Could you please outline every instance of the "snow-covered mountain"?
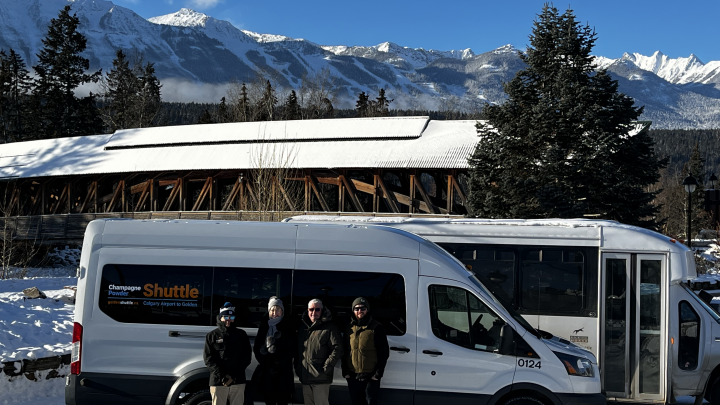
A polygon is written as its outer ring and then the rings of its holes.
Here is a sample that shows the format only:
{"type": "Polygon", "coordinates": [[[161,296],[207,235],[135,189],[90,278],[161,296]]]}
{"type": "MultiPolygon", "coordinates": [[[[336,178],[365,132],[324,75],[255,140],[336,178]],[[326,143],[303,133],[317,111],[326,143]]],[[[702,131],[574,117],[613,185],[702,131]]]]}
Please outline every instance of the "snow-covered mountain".
{"type": "MultiPolygon", "coordinates": [[[[155,63],[157,74],[166,85],[166,95],[179,82],[222,86],[234,80],[249,81],[261,74],[287,89],[299,87],[303,78],[329,68],[338,89],[337,107],[350,107],[361,90],[375,95],[379,88],[385,88],[398,108],[434,109],[442,108],[474,108],[487,103],[501,103],[506,99],[502,83],[508,81],[524,66],[517,49],[509,45],[477,55],[471,49],[443,51],[409,48],[390,42],[369,46],[321,45],[308,40],[273,34],[262,34],[237,28],[230,23],[186,8],[174,13],[145,20],[131,10],[104,0],[0,0],[0,48],[12,48],[24,56],[30,67],[34,64],[49,22],[69,2],[81,21],[80,30],[89,39],[86,55],[90,60],[92,69],[109,69],[118,49],[141,52],[146,60],[155,63]]],[[[643,118],[653,120],[655,128],[700,127],[720,127],[720,61],[704,63],[694,56],[673,59],[657,52],[651,56],[627,54],[617,60],[597,56],[596,61],[600,68],[606,68],[619,82],[621,91],[635,98],[638,104],[646,106],[643,118]]]]}

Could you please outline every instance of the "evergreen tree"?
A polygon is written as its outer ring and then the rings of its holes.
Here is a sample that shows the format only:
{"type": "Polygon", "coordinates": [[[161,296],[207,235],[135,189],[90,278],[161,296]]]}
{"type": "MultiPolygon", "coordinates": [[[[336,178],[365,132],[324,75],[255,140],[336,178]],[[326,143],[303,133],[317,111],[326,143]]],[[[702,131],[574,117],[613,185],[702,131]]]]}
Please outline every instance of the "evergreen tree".
{"type": "Polygon", "coordinates": [[[141,128],[149,127],[154,125],[158,125],[157,120],[159,114],[162,108],[161,90],[162,86],[159,80],[155,74],[154,63],[147,62],[142,70],[140,78],[140,88],[139,97],[140,115],[138,125],[141,128]]]}
{"type": "Polygon", "coordinates": [[[212,115],[208,109],[205,109],[203,113],[198,120],[197,124],[211,124],[215,123],[215,121],[212,115]]]}
{"type": "Polygon", "coordinates": [[[298,120],[302,118],[301,113],[300,106],[298,102],[297,96],[295,91],[292,89],[286,100],[283,107],[284,115],[284,120],[298,120]]]}
{"type": "Polygon", "coordinates": [[[20,141],[26,139],[26,120],[28,109],[30,91],[32,82],[24,61],[21,55],[10,49],[8,60],[9,98],[7,106],[7,121],[9,141],[20,141]]]}
{"type": "Polygon", "coordinates": [[[222,97],[220,103],[218,107],[217,120],[217,122],[221,123],[230,122],[229,111],[227,106],[226,99],[225,97],[222,97]]]}
{"type": "Polygon", "coordinates": [[[269,80],[267,80],[265,88],[257,106],[257,113],[256,115],[257,121],[272,121],[274,117],[274,110],[277,103],[277,98],[275,95],[275,91],[272,86],[269,80]]]}
{"type": "Polygon", "coordinates": [[[107,117],[108,124],[112,132],[121,129],[136,127],[138,119],[138,94],[141,86],[140,79],[130,64],[125,54],[122,50],[118,50],[113,61],[113,67],[109,72],[105,81],[107,88],[105,95],[108,103],[104,116],[107,117]]]}
{"type": "Polygon", "coordinates": [[[237,105],[237,114],[238,122],[247,122],[252,121],[251,113],[251,108],[249,99],[247,91],[247,86],[243,82],[240,91],[240,96],[237,105]]]}
{"type": "Polygon", "coordinates": [[[604,70],[596,71],[591,54],[597,36],[589,26],[580,26],[570,8],[561,16],[556,8],[546,4],[535,22],[526,55],[519,53],[526,66],[504,87],[509,99],[505,104],[488,106],[484,109],[477,127],[480,138],[475,151],[469,160],[471,168],[469,207],[474,216],[493,218],[563,218],[578,217],[610,219],[651,228],[657,227],[656,208],[651,203],[656,193],[645,191],[646,187],[655,183],[665,162],[655,156],[652,141],[645,130],[630,136],[643,109],[635,107],[632,99],[617,91],[618,85],[604,70]]]}
{"type": "Polygon", "coordinates": [[[372,116],[377,117],[387,117],[389,114],[389,105],[393,100],[388,99],[385,94],[385,90],[381,88],[379,91],[379,95],[376,99],[372,104],[372,116]]]}
{"type": "Polygon", "coordinates": [[[369,96],[363,91],[358,95],[358,99],[355,108],[356,114],[355,116],[360,118],[369,116],[369,96]]]}
{"type": "Polygon", "coordinates": [[[83,113],[97,116],[97,110],[87,108],[87,104],[95,104],[92,96],[81,105],[80,101],[73,93],[80,85],[98,81],[101,72],[86,74],[89,67],[89,60],[81,56],[87,45],[87,39],[78,32],[79,20],[75,15],[70,15],[71,5],[66,5],[55,18],[51,20],[46,37],[42,39],[43,47],[37,55],[39,63],[33,67],[36,74],[35,87],[33,93],[43,113],[41,130],[44,137],[63,137],[90,134],[90,128],[81,126],[80,122],[94,122],[96,117],[83,117],[83,113]]]}
{"type": "MultiPolygon", "coordinates": [[[[698,184],[691,196],[692,210],[691,224],[693,235],[703,229],[708,229],[712,227],[710,215],[705,210],[705,159],[701,156],[698,143],[696,144],[689,159],[682,169],[682,179],[688,176],[692,176],[697,180],[698,184]]],[[[687,224],[687,193],[681,184],[677,186],[682,188],[680,195],[682,196],[684,209],[683,224],[687,224]]]]}

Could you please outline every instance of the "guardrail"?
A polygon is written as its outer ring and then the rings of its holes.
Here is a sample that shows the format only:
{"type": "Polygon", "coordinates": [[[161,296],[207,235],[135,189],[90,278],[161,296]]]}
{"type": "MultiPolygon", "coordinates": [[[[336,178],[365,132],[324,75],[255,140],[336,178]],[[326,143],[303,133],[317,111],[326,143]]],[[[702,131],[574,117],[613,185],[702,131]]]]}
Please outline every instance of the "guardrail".
{"type": "Polygon", "coordinates": [[[388,217],[389,216],[447,218],[462,218],[461,215],[371,213],[343,212],[328,212],[288,211],[268,212],[246,211],[177,211],[173,212],[163,211],[161,212],[130,212],[44,215],[0,218],[0,231],[7,229],[6,235],[16,240],[33,240],[39,243],[49,243],[78,242],[83,239],[85,229],[90,222],[96,219],[111,218],[152,219],[177,219],[200,220],[242,221],[262,221],[277,222],[290,217],[300,215],[364,216],[388,217]]]}

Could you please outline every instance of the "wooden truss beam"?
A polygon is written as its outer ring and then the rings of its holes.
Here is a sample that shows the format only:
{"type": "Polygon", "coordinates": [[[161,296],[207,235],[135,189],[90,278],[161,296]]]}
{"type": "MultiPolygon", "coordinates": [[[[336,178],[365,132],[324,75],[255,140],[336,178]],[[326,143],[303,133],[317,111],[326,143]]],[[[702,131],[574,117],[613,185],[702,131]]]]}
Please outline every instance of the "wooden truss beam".
{"type": "MultiPolygon", "coordinates": [[[[120,180],[107,207],[106,208],[105,212],[108,213],[113,211],[114,207],[119,200],[125,200],[120,195],[123,194],[125,186],[125,180],[120,180]]],[[[121,201],[122,204],[125,201],[121,201]]]]}
{"type": "Polygon", "coordinates": [[[63,188],[62,192],[58,200],[53,204],[52,205],[50,212],[53,214],[57,214],[59,208],[68,197],[69,190],[70,184],[66,184],[63,188]]]}
{"type": "Polygon", "coordinates": [[[295,205],[294,204],[291,200],[282,184],[279,182],[275,176],[273,176],[273,180],[276,186],[280,191],[283,196],[286,203],[290,211],[296,211],[295,205]]]}
{"type": "Polygon", "coordinates": [[[87,194],[80,208],[79,213],[84,213],[86,207],[88,203],[92,199],[96,199],[97,195],[98,183],[97,181],[93,181],[88,188],[87,194]]]}
{"type": "Polygon", "coordinates": [[[135,207],[134,211],[136,211],[136,212],[141,210],[152,191],[152,188],[154,180],[150,179],[144,183],[145,186],[139,199],[135,207]]]}
{"type": "Polygon", "coordinates": [[[311,173],[308,177],[307,175],[310,186],[324,211],[330,211],[328,205],[319,189],[318,183],[318,179],[311,173]]]}
{"type": "Polygon", "coordinates": [[[339,177],[343,185],[345,190],[349,196],[351,201],[357,212],[365,212],[355,192],[356,190],[354,185],[354,181],[348,182],[346,176],[342,175],[339,177]]]}
{"type": "Polygon", "coordinates": [[[232,189],[221,209],[223,211],[227,211],[231,208],[232,203],[237,197],[240,191],[242,183],[240,178],[239,176],[234,184],[232,189]]]}
{"type": "Polygon", "coordinates": [[[390,193],[381,177],[379,175],[375,175],[375,180],[379,186],[388,205],[393,213],[400,213],[399,209],[397,205],[398,201],[396,199],[395,193],[390,193]]]}
{"type": "Polygon", "coordinates": [[[213,181],[213,177],[208,177],[205,181],[205,183],[197,199],[192,208],[191,211],[197,211],[202,205],[206,197],[206,196],[210,195],[213,181]]]}
{"type": "Polygon", "coordinates": [[[454,174],[451,174],[448,179],[457,193],[461,201],[464,206],[467,206],[467,202],[466,197],[460,186],[460,185],[456,178],[454,174]]]}
{"type": "Polygon", "coordinates": [[[422,199],[430,210],[426,211],[430,213],[437,214],[441,211],[434,205],[432,203],[423,186],[421,180],[420,182],[416,175],[412,175],[413,181],[416,188],[422,199]]]}
{"type": "Polygon", "coordinates": [[[170,194],[163,207],[162,211],[168,211],[170,207],[174,204],[175,199],[179,197],[180,191],[183,186],[183,178],[179,178],[174,182],[174,186],[170,194]]]}

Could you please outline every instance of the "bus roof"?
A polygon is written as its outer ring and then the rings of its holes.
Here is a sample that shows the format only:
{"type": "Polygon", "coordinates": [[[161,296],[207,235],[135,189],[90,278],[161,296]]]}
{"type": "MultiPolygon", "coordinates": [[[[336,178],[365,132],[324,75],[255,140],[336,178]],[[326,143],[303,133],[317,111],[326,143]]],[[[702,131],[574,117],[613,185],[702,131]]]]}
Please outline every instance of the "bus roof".
{"type": "Polygon", "coordinates": [[[696,271],[691,251],[681,243],[665,235],[646,229],[608,220],[568,219],[520,219],[428,218],[389,216],[339,216],[305,215],[288,218],[287,222],[305,222],[364,223],[389,226],[411,232],[437,243],[475,243],[500,245],[505,244],[529,244],[547,246],[580,246],[597,247],[605,251],[663,252],[677,254],[681,259],[671,265],[671,282],[686,281],[696,277],[696,271]]]}

